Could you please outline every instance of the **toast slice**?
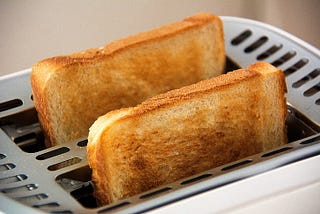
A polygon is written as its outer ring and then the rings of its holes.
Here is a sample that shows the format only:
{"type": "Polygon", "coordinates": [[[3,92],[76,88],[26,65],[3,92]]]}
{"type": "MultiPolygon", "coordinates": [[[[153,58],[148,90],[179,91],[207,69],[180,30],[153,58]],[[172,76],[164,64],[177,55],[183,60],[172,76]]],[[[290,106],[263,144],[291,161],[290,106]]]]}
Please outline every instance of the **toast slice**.
{"type": "Polygon", "coordinates": [[[92,178],[95,184],[95,195],[101,204],[107,204],[170,182],[252,155],[284,144],[287,140],[285,122],[287,109],[285,95],[286,90],[285,79],[282,71],[265,62],[258,62],[245,69],[241,69],[206,80],[150,98],[138,106],[112,111],[101,117],[90,127],[87,150],[89,164],[93,171],[92,178]]]}
{"type": "Polygon", "coordinates": [[[134,106],[148,98],[160,93],[194,83],[220,74],[224,71],[225,59],[223,28],[221,19],[213,14],[199,13],[178,22],[166,25],[147,32],[142,33],[112,42],[101,48],[92,49],[65,56],[59,56],[43,60],[32,67],[31,82],[35,107],[38,112],[40,122],[48,140],[47,146],[71,142],[83,137],[87,137],[89,128],[96,119],[109,111],[123,107],[134,106]]]}

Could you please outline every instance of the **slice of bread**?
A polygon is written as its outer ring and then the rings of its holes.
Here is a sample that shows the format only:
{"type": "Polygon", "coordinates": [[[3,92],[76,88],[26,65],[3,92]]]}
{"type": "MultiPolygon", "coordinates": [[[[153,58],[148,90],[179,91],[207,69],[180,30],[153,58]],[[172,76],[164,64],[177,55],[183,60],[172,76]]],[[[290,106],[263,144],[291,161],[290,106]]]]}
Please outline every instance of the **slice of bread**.
{"type": "Polygon", "coordinates": [[[83,137],[87,137],[89,128],[96,119],[109,111],[123,107],[134,106],[148,98],[160,93],[194,83],[223,73],[225,64],[225,53],[222,21],[216,16],[204,13],[200,13],[180,21],[157,28],[153,30],[115,41],[102,48],[93,49],[65,56],[59,56],[43,60],[32,67],[31,82],[35,106],[38,113],[40,122],[48,139],[48,146],[71,142],[83,137]]]}
{"type": "Polygon", "coordinates": [[[95,184],[95,194],[98,200],[102,204],[110,203],[142,192],[166,183],[169,183],[188,176],[282,145],[287,142],[285,120],[287,111],[285,95],[286,90],[285,79],[282,71],[265,62],[258,62],[245,69],[241,69],[206,80],[150,98],[138,106],[112,111],[101,117],[94,123],[90,129],[87,148],[88,160],[93,172],[92,177],[95,184]]]}

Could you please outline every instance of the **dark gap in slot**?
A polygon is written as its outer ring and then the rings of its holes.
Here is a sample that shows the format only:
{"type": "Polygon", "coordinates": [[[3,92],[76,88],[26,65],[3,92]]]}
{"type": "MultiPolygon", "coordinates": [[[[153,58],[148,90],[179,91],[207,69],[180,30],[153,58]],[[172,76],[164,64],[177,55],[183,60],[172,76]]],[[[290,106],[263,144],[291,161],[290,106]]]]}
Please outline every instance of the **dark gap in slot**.
{"type": "Polygon", "coordinates": [[[238,36],[231,40],[231,44],[235,46],[238,45],[244,41],[252,35],[252,31],[248,30],[245,30],[245,31],[238,35],[238,36]]]}
{"type": "Polygon", "coordinates": [[[317,99],[315,102],[316,105],[320,105],[320,99],[317,99]]]}
{"type": "Polygon", "coordinates": [[[18,107],[23,105],[23,103],[21,99],[15,99],[11,100],[0,103],[0,112],[1,112],[11,109],[18,107]]]}
{"type": "Polygon", "coordinates": [[[152,192],[145,194],[141,196],[140,195],[140,199],[143,199],[147,198],[160,194],[164,192],[166,192],[172,189],[171,187],[164,187],[164,188],[156,190],[152,192]]]}
{"type": "Polygon", "coordinates": [[[6,171],[12,169],[16,167],[16,165],[12,163],[8,163],[0,165],[0,171],[6,171]]]}
{"type": "Polygon", "coordinates": [[[73,212],[69,210],[58,210],[56,211],[50,211],[50,213],[64,214],[72,214],[73,212]]]}
{"type": "Polygon", "coordinates": [[[228,166],[221,169],[221,171],[226,171],[232,169],[237,168],[244,165],[248,164],[252,162],[252,160],[246,160],[239,162],[228,166]]]}
{"type": "Polygon", "coordinates": [[[30,98],[33,102],[33,94],[31,94],[30,98]]]}
{"type": "Polygon", "coordinates": [[[81,147],[86,147],[88,142],[87,138],[86,140],[83,140],[77,143],[78,146],[81,147]]]}
{"type": "Polygon", "coordinates": [[[5,155],[1,153],[0,154],[0,159],[2,159],[6,158],[6,155],[5,155]]]}
{"type": "Polygon", "coordinates": [[[286,62],[292,58],[296,55],[296,52],[294,51],[290,51],[288,52],[278,59],[271,63],[273,66],[277,67],[281,65],[286,62]]]}
{"type": "Polygon", "coordinates": [[[98,211],[98,213],[102,213],[117,209],[121,207],[123,207],[130,204],[130,202],[126,201],[124,202],[122,202],[120,203],[106,208],[98,211]]]}
{"type": "Polygon", "coordinates": [[[264,36],[261,37],[256,41],[249,46],[244,49],[245,54],[246,53],[250,53],[257,49],[261,46],[268,41],[268,37],[264,36]]]}
{"type": "Polygon", "coordinates": [[[18,145],[21,150],[25,152],[32,153],[40,151],[46,148],[44,141],[45,141],[43,133],[38,122],[37,112],[36,112],[35,108],[31,108],[26,110],[4,117],[0,119],[0,128],[6,133],[9,138],[14,140],[18,145]]]}
{"type": "Polygon", "coordinates": [[[92,185],[90,183],[86,183],[86,185],[82,185],[82,187],[71,192],[70,194],[79,202],[85,207],[89,208],[93,208],[97,207],[96,199],[93,197],[93,193],[94,189],[92,185]]]}
{"type": "Polygon", "coordinates": [[[203,179],[209,177],[213,175],[211,174],[205,174],[198,176],[184,181],[180,183],[182,185],[189,184],[203,179]]]}
{"type": "Polygon", "coordinates": [[[59,148],[55,150],[49,152],[36,156],[36,159],[39,160],[44,160],[52,157],[57,156],[59,155],[70,151],[70,149],[66,147],[61,147],[63,148],[59,148]]]}
{"type": "Polygon", "coordinates": [[[68,166],[70,166],[78,163],[82,160],[80,158],[76,157],[69,159],[56,164],[52,165],[48,167],[48,170],[53,171],[60,170],[58,169],[64,168],[68,166]]]}
{"type": "Polygon", "coordinates": [[[33,205],[34,208],[46,208],[59,207],[60,205],[56,202],[50,202],[52,203],[41,204],[33,205]]]}
{"type": "Polygon", "coordinates": [[[269,157],[274,155],[277,154],[287,151],[293,148],[291,147],[286,147],[279,149],[266,153],[261,156],[262,157],[269,157]]]}
{"type": "Polygon", "coordinates": [[[31,139],[32,139],[36,138],[36,134],[34,133],[29,133],[24,135],[23,135],[15,138],[14,141],[16,144],[23,143],[21,142],[27,141],[31,139]]]}
{"type": "Polygon", "coordinates": [[[308,97],[312,96],[318,92],[320,91],[320,81],[319,83],[310,88],[303,93],[304,96],[308,97]]]}
{"type": "Polygon", "coordinates": [[[7,177],[5,178],[0,178],[0,184],[6,184],[13,183],[25,180],[29,177],[26,176],[28,175],[20,174],[19,175],[7,177]]]}
{"type": "Polygon", "coordinates": [[[305,58],[304,58],[300,60],[292,66],[288,68],[284,71],[285,76],[288,76],[301,68],[308,63],[309,60],[305,58]]]}
{"type": "Polygon", "coordinates": [[[267,58],[275,53],[283,47],[283,45],[281,44],[277,44],[279,45],[274,45],[268,49],[264,52],[259,55],[258,55],[256,59],[259,60],[263,60],[267,58]]]}
{"type": "Polygon", "coordinates": [[[292,84],[294,85],[291,85],[295,88],[297,88],[301,86],[311,80],[315,78],[319,75],[320,75],[320,68],[318,68],[314,70],[306,76],[299,80],[292,84]]]}
{"type": "Polygon", "coordinates": [[[240,66],[229,57],[227,55],[226,60],[225,69],[225,73],[227,73],[227,72],[236,70],[240,68],[240,66]]]}
{"type": "Polygon", "coordinates": [[[287,133],[288,142],[291,142],[299,140],[313,135],[319,132],[320,132],[320,128],[315,124],[308,119],[303,115],[290,106],[287,107],[287,111],[288,111],[286,119],[287,133]]]}
{"type": "Polygon", "coordinates": [[[301,142],[299,143],[303,145],[313,143],[320,140],[320,135],[303,141],[301,142]]]}

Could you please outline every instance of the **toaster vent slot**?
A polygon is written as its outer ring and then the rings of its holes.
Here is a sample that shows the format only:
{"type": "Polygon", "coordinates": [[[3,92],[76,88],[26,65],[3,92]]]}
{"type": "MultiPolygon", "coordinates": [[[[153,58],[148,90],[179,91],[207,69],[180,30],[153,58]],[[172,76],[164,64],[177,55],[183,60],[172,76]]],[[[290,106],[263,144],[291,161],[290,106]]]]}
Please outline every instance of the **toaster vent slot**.
{"type": "Polygon", "coordinates": [[[6,158],[6,155],[5,155],[1,153],[0,154],[0,160],[6,158]]]}
{"type": "Polygon", "coordinates": [[[292,147],[285,147],[283,148],[282,148],[269,152],[262,155],[261,157],[265,157],[263,158],[267,157],[270,157],[277,154],[287,151],[292,149],[292,147]]]}
{"type": "Polygon", "coordinates": [[[38,160],[43,160],[56,156],[63,154],[69,151],[70,151],[70,149],[66,147],[62,147],[52,151],[39,155],[35,158],[38,160]]]}
{"type": "Polygon", "coordinates": [[[207,174],[203,174],[199,176],[186,180],[182,182],[181,181],[181,185],[183,185],[193,183],[201,180],[205,178],[207,178],[213,175],[211,174],[205,173],[207,174]]]}
{"type": "Polygon", "coordinates": [[[149,193],[145,194],[141,196],[140,195],[140,199],[150,198],[150,197],[161,194],[162,193],[166,192],[172,189],[171,187],[163,187],[165,188],[158,189],[149,193]]]}
{"type": "Polygon", "coordinates": [[[12,163],[7,163],[5,164],[1,164],[0,167],[0,172],[3,171],[11,170],[12,169],[16,167],[16,165],[12,163]]]}
{"type": "Polygon", "coordinates": [[[0,104],[0,112],[1,112],[11,109],[18,107],[23,105],[23,103],[21,99],[13,99],[8,101],[2,102],[0,104]]]}
{"type": "Polygon", "coordinates": [[[238,35],[238,36],[231,40],[231,44],[235,46],[240,44],[250,37],[252,35],[252,31],[250,30],[245,30],[245,31],[238,35]]]}
{"type": "Polygon", "coordinates": [[[11,188],[4,189],[0,191],[3,193],[7,193],[5,194],[14,193],[22,193],[32,191],[38,189],[38,186],[35,184],[27,184],[29,185],[25,185],[11,188]]]}
{"type": "Polygon", "coordinates": [[[50,202],[52,203],[41,204],[33,205],[33,207],[38,208],[48,208],[59,207],[60,205],[56,202],[50,202]]]}
{"type": "Polygon", "coordinates": [[[41,194],[38,194],[26,196],[21,197],[17,198],[17,200],[27,203],[32,204],[36,203],[41,200],[47,199],[48,197],[48,195],[43,193],[39,193],[41,194]]]}
{"type": "Polygon", "coordinates": [[[252,160],[248,160],[250,159],[246,160],[230,165],[225,167],[221,169],[221,171],[225,171],[237,168],[241,166],[247,165],[248,164],[254,161],[252,160]]]}
{"type": "Polygon", "coordinates": [[[73,165],[78,163],[82,160],[80,158],[76,157],[69,159],[56,164],[52,165],[48,167],[48,170],[53,171],[55,171],[65,167],[73,165]]]}
{"type": "Polygon", "coordinates": [[[314,70],[306,76],[295,82],[294,82],[292,86],[295,88],[297,88],[305,84],[309,81],[316,78],[316,77],[320,75],[320,68],[318,68],[314,70]]]}
{"type": "Polygon", "coordinates": [[[263,60],[274,54],[284,46],[281,44],[277,44],[279,45],[274,45],[272,46],[264,52],[259,55],[258,55],[256,59],[259,60],[263,60]]]}
{"type": "Polygon", "coordinates": [[[320,91],[320,82],[318,83],[304,92],[303,95],[307,97],[313,96],[314,95],[318,92],[320,91]]]}
{"type": "Polygon", "coordinates": [[[86,147],[88,142],[87,138],[86,140],[83,140],[77,143],[78,146],[81,147],[86,147]]]}
{"type": "Polygon", "coordinates": [[[315,103],[316,105],[320,105],[320,98],[316,100],[315,103]]]}
{"type": "Polygon", "coordinates": [[[25,180],[28,178],[27,175],[21,174],[18,175],[4,178],[0,178],[0,184],[6,184],[18,182],[25,180]]]}
{"type": "Polygon", "coordinates": [[[267,42],[268,41],[268,37],[264,36],[261,37],[253,43],[244,49],[245,54],[246,53],[250,53],[257,49],[267,42]]]}
{"type": "Polygon", "coordinates": [[[288,61],[296,55],[296,52],[294,51],[289,51],[278,59],[271,63],[273,66],[277,67],[283,64],[288,61]]]}
{"type": "Polygon", "coordinates": [[[284,72],[285,76],[288,76],[301,68],[308,63],[309,60],[305,58],[304,58],[300,60],[290,67],[285,70],[284,72]]]}

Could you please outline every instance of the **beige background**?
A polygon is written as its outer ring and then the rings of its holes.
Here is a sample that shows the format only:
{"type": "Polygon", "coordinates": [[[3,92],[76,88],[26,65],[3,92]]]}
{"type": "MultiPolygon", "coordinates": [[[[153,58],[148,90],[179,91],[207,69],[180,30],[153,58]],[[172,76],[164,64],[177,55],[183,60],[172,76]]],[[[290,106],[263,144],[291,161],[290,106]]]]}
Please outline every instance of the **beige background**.
{"type": "Polygon", "coordinates": [[[281,28],[317,47],[320,48],[320,42],[319,38],[320,32],[320,0],[314,0],[187,0],[81,0],[0,0],[0,76],[30,67],[36,62],[47,57],[75,52],[93,47],[97,47],[115,39],[149,29],[168,22],[179,20],[194,13],[201,11],[209,12],[219,15],[238,16],[263,21],[281,28]]]}

